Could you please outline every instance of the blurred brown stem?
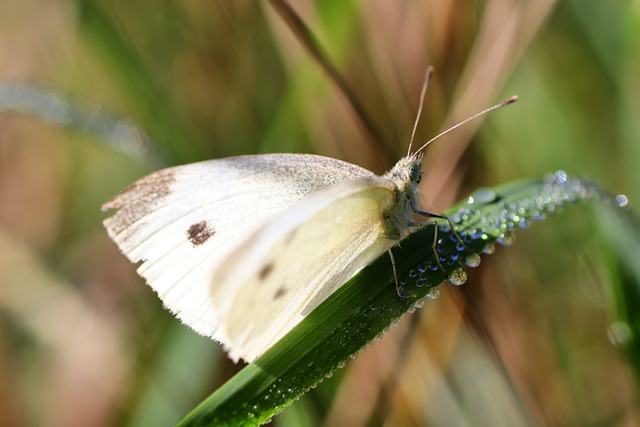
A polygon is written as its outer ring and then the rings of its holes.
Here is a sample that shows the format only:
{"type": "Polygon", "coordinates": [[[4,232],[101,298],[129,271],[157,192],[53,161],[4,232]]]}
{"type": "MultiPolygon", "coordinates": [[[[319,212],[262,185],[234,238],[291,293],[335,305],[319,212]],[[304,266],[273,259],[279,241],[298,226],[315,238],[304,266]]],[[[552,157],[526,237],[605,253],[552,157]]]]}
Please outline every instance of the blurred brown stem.
{"type": "Polygon", "coordinates": [[[349,87],[347,83],[329,59],[317,39],[291,6],[286,0],[268,0],[274,9],[289,27],[295,36],[337,87],[346,99],[348,104],[351,108],[359,128],[368,144],[379,161],[387,166],[395,156],[387,149],[382,134],[349,87]]]}

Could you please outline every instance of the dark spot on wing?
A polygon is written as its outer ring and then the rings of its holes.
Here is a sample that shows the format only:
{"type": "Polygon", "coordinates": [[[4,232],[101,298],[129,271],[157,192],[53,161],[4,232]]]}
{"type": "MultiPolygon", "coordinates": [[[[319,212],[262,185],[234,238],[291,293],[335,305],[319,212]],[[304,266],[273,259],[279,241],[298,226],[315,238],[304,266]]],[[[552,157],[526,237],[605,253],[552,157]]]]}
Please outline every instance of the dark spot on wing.
{"type": "Polygon", "coordinates": [[[191,225],[187,232],[188,238],[194,247],[202,244],[206,242],[215,232],[213,228],[209,226],[206,221],[202,221],[195,224],[191,225]]]}
{"type": "Polygon", "coordinates": [[[262,282],[263,281],[267,278],[272,271],[274,266],[273,263],[268,263],[260,270],[259,274],[259,278],[262,282]]]}
{"type": "Polygon", "coordinates": [[[274,300],[276,300],[283,296],[287,293],[287,290],[285,286],[281,286],[276,292],[274,295],[274,300]]]}

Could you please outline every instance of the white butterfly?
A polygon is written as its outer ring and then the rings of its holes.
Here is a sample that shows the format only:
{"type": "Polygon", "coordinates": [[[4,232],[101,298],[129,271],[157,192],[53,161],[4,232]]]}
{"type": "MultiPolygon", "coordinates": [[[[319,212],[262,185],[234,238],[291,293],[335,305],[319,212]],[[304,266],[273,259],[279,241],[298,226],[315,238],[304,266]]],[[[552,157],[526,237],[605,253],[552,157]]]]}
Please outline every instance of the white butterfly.
{"type": "MultiPolygon", "coordinates": [[[[161,170],[139,180],[104,205],[103,209],[117,209],[116,213],[103,222],[109,234],[132,263],[142,262],[137,271],[158,294],[167,308],[197,332],[222,342],[233,360],[253,361],[279,340],[348,279],[409,233],[418,204],[416,192],[422,175],[422,149],[402,159],[388,172],[381,176],[353,164],[321,156],[300,154],[276,154],[252,155],[213,160],[161,170]]],[[[466,120],[502,106],[506,101],[466,120]]]]}

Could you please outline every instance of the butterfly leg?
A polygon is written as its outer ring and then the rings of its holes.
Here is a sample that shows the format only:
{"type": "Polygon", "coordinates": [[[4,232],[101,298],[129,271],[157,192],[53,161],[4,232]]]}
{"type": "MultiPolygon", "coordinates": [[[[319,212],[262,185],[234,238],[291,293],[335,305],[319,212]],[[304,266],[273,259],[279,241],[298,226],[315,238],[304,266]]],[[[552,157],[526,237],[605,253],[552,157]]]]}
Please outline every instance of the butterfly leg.
{"type": "Polygon", "coordinates": [[[401,295],[399,287],[399,283],[398,279],[396,266],[395,259],[392,252],[392,251],[390,247],[387,251],[390,257],[393,272],[396,290],[397,293],[400,298],[404,300],[405,298],[401,295]]]}
{"type": "Polygon", "coordinates": [[[411,303],[408,298],[403,295],[402,294],[399,288],[399,281],[398,279],[396,266],[395,259],[393,255],[392,250],[390,247],[387,251],[390,257],[395,283],[396,288],[396,292],[399,298],[407,303],[412,305],[417,308],[421,308],[420,307],[411,303]]]}
{"type": "MultiPolygon", "coordinates": [[[[434,226],[434,238],[431,247],[440,270],[446,274],[446,271],[440,260],[437,248],[438,236],[438,223],[433,220],[430,221],[413,223],[409,225],[421,226],[432,225],[434,226]]],[[[408,303],[411,303],[400,291],[395,260],[391,249],[390,247],[387,251],[389,254],[392,266],[396,289],[397,294],[399,298],[408,303]]],[[[436,216],[436,218],[444,218],[446,217],[440,216],[436,216]]],[[[416,308],[420,308],[417,305],[416,308]]]]}
{"type": "MultiPolygon", "coordinates": [[[[460,244],[466,249],[470,251],[468,247],[462,239],[456,230],[453,223],[448,216],[436,214],[426,211],[419,210],[414,208],[413,211],[417,214],[425,217],[443,219],[447,221],[453,234],[460,244]]],[[[437,233],[437,222],[436,224],[436,235],[437,233]]]]}
{"type": "MultiPolygon", "coordinates": [[[[423,225],[434,225],[434,237],[431,248],[434,254],[437,263],[441,271],[446,274],[446,271],[443,266],[440,260],[439,255],[437,248],[438,236],[438,223],[432,219],[432,221],[422,222],[418,224],[423,225]]],[[[444,218],[446,217],[440,216],[432,216],[438,218],[444,218]]]]}
{"type": "MultiPolygon", "coordinates": [[[[455,229],[454,225],[448,217],[444,215],[436,214],[427,211],[423,211],[415,208],[413,208],[414,213],[428,218],[434,218],[443,219],[447,221],[453,234],[456,238],[460,244],[462,244],[465,249],[470,250],[459,235],[455,229]]],[[[434,240],[432,244],[432,248],[438,265],[441,270],[446,273],[446,271],[441,263],[437,249],[438,233],[438,223],[434,220],[424,222],[422,223],[418,223],[419,225],[432,224],[435,226],[434,235],[434,240]]]]}

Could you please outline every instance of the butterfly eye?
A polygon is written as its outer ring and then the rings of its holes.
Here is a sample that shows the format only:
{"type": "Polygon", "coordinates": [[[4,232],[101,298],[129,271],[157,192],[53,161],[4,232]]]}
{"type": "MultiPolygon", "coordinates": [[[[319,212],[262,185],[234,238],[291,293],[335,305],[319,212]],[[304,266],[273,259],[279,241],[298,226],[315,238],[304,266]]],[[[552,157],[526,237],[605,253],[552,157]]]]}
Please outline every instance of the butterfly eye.
{"type": "Polygon", "coordinates": [[[422,177],[422,170],[421,166],[413,165],[410,171],[410,175],[411,181],[417,184],[421,183],[422,177]]]}

